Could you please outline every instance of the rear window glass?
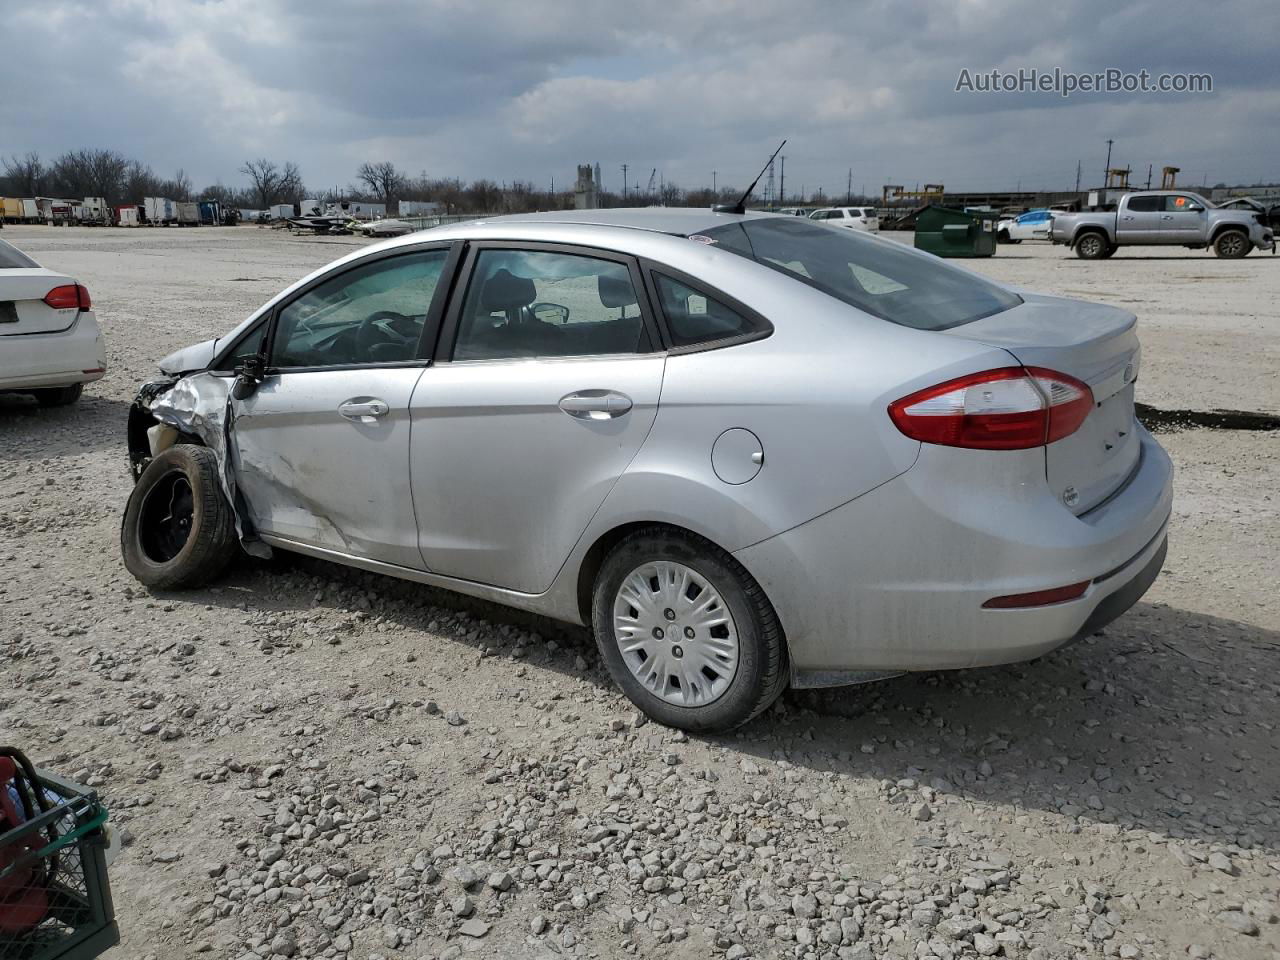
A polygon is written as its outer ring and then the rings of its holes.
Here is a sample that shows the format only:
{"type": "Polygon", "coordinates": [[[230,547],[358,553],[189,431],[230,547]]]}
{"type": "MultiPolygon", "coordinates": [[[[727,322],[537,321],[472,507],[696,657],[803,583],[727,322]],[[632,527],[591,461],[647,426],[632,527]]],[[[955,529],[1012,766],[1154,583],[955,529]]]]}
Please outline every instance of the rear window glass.
{"type": "Polygon", "coordinates": [[[19,250],[4,240],[0,240],[0,269],[21,269],[38,268],[38,264],[19,250]]]}
{"type": "Polygon", "coordinates": [[[951,328],[1008,310],[1023,301],[1018,296],[933,257],[857,231],[830,231],[820,226],[788,218],[767,218],[742,221],[703,231],[723,249],[755,261],[888,322],[917,329],[935,331],[951,328]]]}

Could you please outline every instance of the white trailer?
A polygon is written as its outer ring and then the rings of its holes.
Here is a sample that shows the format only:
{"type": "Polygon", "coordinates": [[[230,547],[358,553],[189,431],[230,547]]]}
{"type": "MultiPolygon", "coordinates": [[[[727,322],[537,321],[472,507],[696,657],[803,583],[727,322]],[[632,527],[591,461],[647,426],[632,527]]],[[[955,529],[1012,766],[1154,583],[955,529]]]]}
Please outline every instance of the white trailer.
{"type": "Polygon", "coordinates": [[[425,216],[433,216],[443,212],[441,203],[433,201],[417,201],[401,200],[398,204],[398,215],[402,217],[410,216],[414,217],[425,216]]]}
{"type": "Polygon", "coordinates": [[[287,219],[296,216],[293,204],[276,204],[270,207],[270,214],[272,219],[287,219]]]}
{"type": "Polygon", "coordinates": [[[35,198],[22,198],[23,219],[28,222],[33,222],[39,220],[40,212],[35,198]]]}

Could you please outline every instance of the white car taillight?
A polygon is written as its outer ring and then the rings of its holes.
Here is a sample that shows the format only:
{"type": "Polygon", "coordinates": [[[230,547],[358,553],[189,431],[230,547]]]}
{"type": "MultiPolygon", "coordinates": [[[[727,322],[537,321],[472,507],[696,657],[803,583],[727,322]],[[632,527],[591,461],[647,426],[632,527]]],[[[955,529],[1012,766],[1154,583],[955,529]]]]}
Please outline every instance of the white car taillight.
{"type": "Polygon", "coordinates": [[[914,393],[891,404],[888,413],[898,429],[908,437],[928,443],[976,449],[1003,450],[1026,449],[1051,443],[1075,432],[1086,419],[1094,403],[1089,386],[1068,375],[1038,367],[1009,367],[967,375],[914,393]]]}

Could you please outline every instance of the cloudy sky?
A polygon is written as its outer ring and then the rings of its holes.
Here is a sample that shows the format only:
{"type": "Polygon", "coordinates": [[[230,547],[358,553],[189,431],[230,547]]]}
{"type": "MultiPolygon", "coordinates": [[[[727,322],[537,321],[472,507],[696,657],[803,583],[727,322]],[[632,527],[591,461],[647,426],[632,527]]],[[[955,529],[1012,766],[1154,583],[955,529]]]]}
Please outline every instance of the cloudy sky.
{"type": "Polygon", "coordinates": [[[681,186],[745,184],[783,136],[788,188],[843,192],[851,168],[854,189],[939,181],[954,189],[1071,188],[1081,161],[1087,186],[1101,179],[1108,137],[1115,139],[1113,165],[1131,164],[1145,181],[1147,164],[1182,166],[1184,182],[1280,180],[1280,5],[1271,0],[1206,4],[1175,0],[1072,2],[849,0],[265,0],[0,0],[6,47],[0,63],[0,156],[37,150],[47,158],[69,148],[104,145],[144,160],[165,176],[182,166],[196,183],[241,184],[238,168],[249,156],[295,160],[312,190],[349,183],[361,161],[390,159],[411,173],[567,184],[579,162],[600,162],[606,187],[621,188],[621,163],[643,181],[653,167],[681,186]],[[1105,70],[1211,73],[1213,93],[1155,94],[956,93],[959,74],[1032,68],[1089,73],[1105,70]]]}

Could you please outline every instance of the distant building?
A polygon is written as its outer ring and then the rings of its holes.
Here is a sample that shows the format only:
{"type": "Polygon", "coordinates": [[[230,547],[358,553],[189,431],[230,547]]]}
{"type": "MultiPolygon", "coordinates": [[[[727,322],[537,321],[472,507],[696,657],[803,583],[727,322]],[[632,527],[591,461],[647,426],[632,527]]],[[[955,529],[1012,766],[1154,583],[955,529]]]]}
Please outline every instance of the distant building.
{"type": "Polygon", "coordinates": [[[575,188],[575,209],[597,209],[599,205],[599,187],[590,164],[577,166],[577,182],[575,188]]]}

